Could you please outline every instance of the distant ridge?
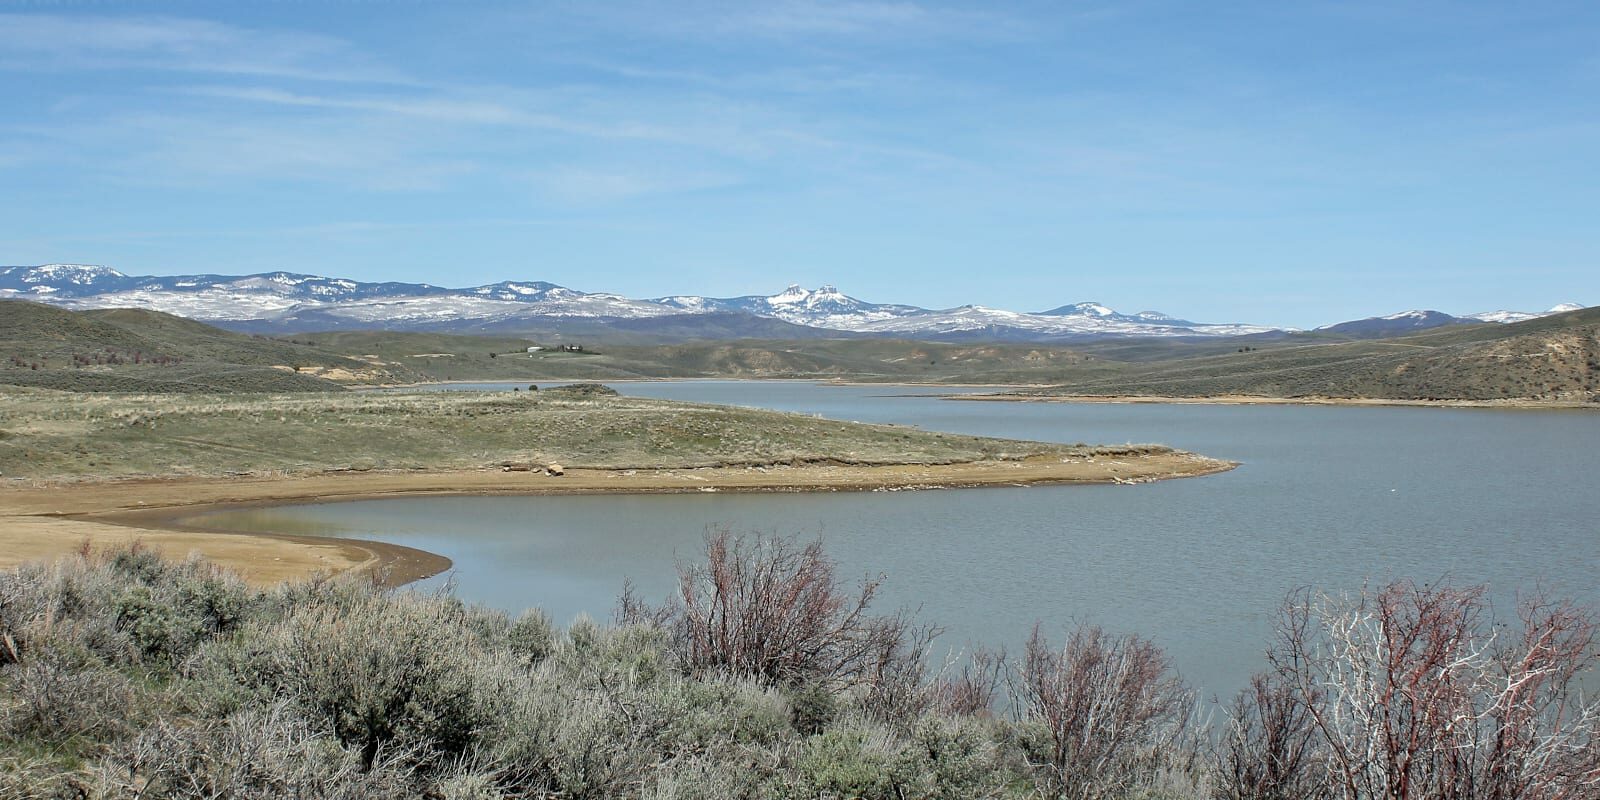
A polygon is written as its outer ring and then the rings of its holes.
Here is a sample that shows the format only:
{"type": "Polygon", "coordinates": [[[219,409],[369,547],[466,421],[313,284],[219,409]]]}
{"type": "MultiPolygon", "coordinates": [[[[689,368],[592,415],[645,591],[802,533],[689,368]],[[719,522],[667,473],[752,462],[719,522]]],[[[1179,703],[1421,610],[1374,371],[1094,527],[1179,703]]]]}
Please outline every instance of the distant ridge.
{"type": "MultiPolygon", "coordinates": [[[[1074,303],[1031,314],[970,304],[942,310],[859,300],[828,284],[811,291],[795,284],[776,294],[721,298],[681,295],[636,300],[616,294],[583,292],[544,281],[505,281],[476,287],[450,288],[421,283],[367,282],[282,271],[244,275],[131,276],[99,265],[49,264],[0,267],[0,298],[25,299],[72,309],[127,307],[160,311],[245,331],[265,333],[367,329],[469,333],[526,334],[560,332],[675,340],[743,338],[812,338],[832,336],[872,336],[956,342],[1076,342],[1120,338],[1214,339],[1219,337],[1283,335],[1287,330],[1244,323],[1202,324],[1151,310],[1127,315],[1096,302],[1074,303]]],[[[1433,312],[1413,312],[1325,327],[1320,332],[1355,337],[1380,336],[1433,325],[1515,321],[1541,316],[1530,312],[1497,311],[1468,318],[1433,312]]]]}
{"type": "Polygon", "coordinates": [[[1519,322],[1582,309],[1583,306],[1573,303],[1562,303],[1544,312],[1522,312],[1501,310],[1460,316],[1456,316],[1433,310],[1411,310],[1385,316],[1345,322],[1317,328],[1317,332],[1349,335],[1358,338],[1387,337],[1449,325],[1470,324],[1488,322],[1505,324],[1519,322]]]}
{"type": "MultiPolygon", "coordinates": [[[[1254,346],[1139,363],[1098,362],[1095,369],[1068,375],[1058,386],[1023,393],[1053,396],[1141,396],[1195,398],[1244,397],[1291,399],[1364,399],[1422,401],[1522,402],[1591,405],[1600,404],[1600,308],[1587,308],[1534,317],[1504,324],[1437,324],[1397,337],[1329,340],[1325,329],[1254,346]]],[[[1424,325],[1431,319],[1425,311],[1383,319],[1399,324],[1424,325]]]]}

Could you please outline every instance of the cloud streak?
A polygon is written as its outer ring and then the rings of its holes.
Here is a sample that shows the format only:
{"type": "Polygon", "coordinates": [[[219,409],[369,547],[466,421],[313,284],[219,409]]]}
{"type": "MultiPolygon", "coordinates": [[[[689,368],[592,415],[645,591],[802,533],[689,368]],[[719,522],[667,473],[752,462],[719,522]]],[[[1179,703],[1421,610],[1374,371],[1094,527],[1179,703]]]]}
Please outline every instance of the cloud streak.
{"type": "Polygon", "coordinates": [[[261,76],[318,81],[396,83],[409,82],[403,76],[362,56],[344,40],[324,35],[256,29],[197,19],[168,17],[119,17],[41,14],[0,14],[0,70],[153,70],[261,76]]]}
{"type": "Polygon", "coordinates": [[[530,178],[539,191],[564,203],[584,205],[612,203],[659,195],[673,195],[733,187],[741,184],[741,178],[731,174],[712,172],[697,172],[655,167],[593,167],[572,165],[535,173],[530,178]]]}
{"type": "Polygon", "coordinates": [[[683,2],[663,6],[606,4],[604,12],[579,10],[573,13],[588,23],[603,28],[625,28],[652,39],[706,40],[742,37],[794,44],[807,42],[893,39],[924,42],[929,45],[946,40],[1008,40],[1027,36],[1026,27],[1010,17],[992,10],[959,9],[937,4],[890,0],[780,0],[760,3],[730,2],[683,2]]]}

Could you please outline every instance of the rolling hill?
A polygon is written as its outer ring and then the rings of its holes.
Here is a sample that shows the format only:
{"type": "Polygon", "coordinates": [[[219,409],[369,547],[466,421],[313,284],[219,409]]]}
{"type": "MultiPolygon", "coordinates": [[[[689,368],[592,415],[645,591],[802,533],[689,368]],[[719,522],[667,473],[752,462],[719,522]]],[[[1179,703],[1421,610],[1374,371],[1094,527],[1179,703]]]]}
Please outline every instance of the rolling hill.
{"type": "Polygon", "coordinates": [[[1239,395],[1272,398],[1328,398],[1417,400],[1520,401],[1569,404],[1600,404],[1600,309],[1588,308],[1519,322],[1451,325],[1400,337],[1354,341],[1317,341],[1318,334],[1299,334],[1274,340],[1236,340],[1233,352],[1217,353],[1220,343],[1192,356],[1138,362],[1124,361],[1108,374],[1102,359],[1099,370],[1071,375],[1054,387],[1018,393],[1039,396],[1156,396],[1189,398],[1239,395]]]}
{"type": "MultiPolygon", "coordinates": [[[[92,391],[192,392],[333,390],[354,384],[393,384],[423,381],[528,381],[687,378],[811,379],[942,384],[1022,384],[1049,387],[1022,391],[1035,396],[1093,396],[1335,398],[1423,401],[1510,401],[1576,405],[1600,404],[1600,309],[1586,309],[1510,323],[1451,324],[1378,340],[1332,330],[1206,340],[1132,339],[1086,343],[1073,349],[1037,344],[964,344],[853,337],[760,338],[639,344],[625,334],[578,343],[571,336],[463,335],[424,332],[338,331],[274,338],[231,332],[163,313],[130,309],[69,310],[19,301],[0,301],[0,384],[92,391]]],[[[711,313],[692,317],[697,323],[718,318],[711,313]]],[[[789,323],[769,319],[786,334],[789,323]]]]}
{"type": "Polygon", "coordinates": [[[75,312],[25,301],[0,301],[0,383],[82,391],[196,392],[259,391],[324,391],[341,389],[341,382],[393,382],[416,377],[412,374],[298,344],[235,333],[165,313],[135,309],[110,309],[75,312]]]}
{"type": "Polygon", "coordinates": [[[1082,365],[1090,359],[1074,350],[1040,345],[963,345],[876,339],[764,340],[709,341],[656,345],[586,344],[581,352],[562,352],[554,341],[543,339],[544,349],[530,354],[526,349],[542,342],[524,338],[360,331],[341,331],[294,335],[288,341],[421,373],[434,380],[485,380],[530,381],[558,379],[618,380],[672,378],[772,378],[967,384],[998,383],[1043,384],[1061,378],[1065,367],[1082,365]]]}

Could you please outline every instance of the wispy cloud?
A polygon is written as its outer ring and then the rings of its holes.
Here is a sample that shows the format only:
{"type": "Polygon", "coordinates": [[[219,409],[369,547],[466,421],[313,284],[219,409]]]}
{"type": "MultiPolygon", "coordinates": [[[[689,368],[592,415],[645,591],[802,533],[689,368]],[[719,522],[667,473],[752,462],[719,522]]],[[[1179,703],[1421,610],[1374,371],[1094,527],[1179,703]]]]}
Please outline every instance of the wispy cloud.
{"type": "MultiPolygon", "coordinates": [[[[115,94],[88,88],[56,98],[45,117],[1,126],[47,146],[22,162],[36,164],[43,158],[84,163],[121,181],[188,185],[243,179],[338,181],[371,188],[432,190],[489,171],[502,159],[520,163],[548,199],[595,203],[744,182],[752,169],[775,168],[794,178],[824,174],[864,176],[892,164],[945,168],[961,165],[957,159],[885,132],[878,123],[788,103],[786,97],[904,90],[915,78],[829,64],[775,65],[761,72],[724,73],[668,63],[637,67],[590,66],[591,75],[509,86],[438,76],[418,81],[349,42],[330,36],[176,17],[0,13],[0,69],[62,71],[161,71],[202,75],[213,80],[201,85],[175,86],[171,79],[123,78],[115,94]],[[598,146],[641,163],[668,157],[686,166],[682,174],[595,167],[598,146]],[[788,165],[811,162],[808,172],[790,170],[788,165]],[[678,90],[661,91],[661,81],[681,84],[678,90]]],[[[864,34],[885,25],[933,28],[953,24],[951,13],[911,3],[796,0],[752,10],[738,5],[699,7],[684,19],[751,35],[864,34]]]]}
{"type": "Polygon", "coordinates": [[[435,122],[462,125],[508,126],[546,130],[600,138],[678,141],[692,138],[670,128],[638,122],[620,121],[606,122],[586,121],[576,117],[498,102],[433,95],[415,95],[372,97],[318,95],[266,88],[213,86],[187,88],[180,91],[190,95],[287,106],[365,112],[408,117],[435,122]]]}
{"type": "Polygon", "coordinates": [[[448,152],[440,153],[426,134],[392,126],[345,120],[233,120],[212,116],[133,114],[111,117],[94,126],[63,126],[51,129],[56,140],[90,157],[105,177],[123,184],[169,186],[226,186],[300,183],[327,184],[386,191],[436,190],[482,169],[474,159],[448,152]]]}
{"type": "Polygon", "coordinates": [[[582,58],[565,63],[605,76],[643,83],[669,86],[674,85],[725,92],[771,95],[830,95],[835,94],[909,92],[918,91],[931,92],[949,88],[948,80],[932,85],[908,73],[846,67],[839,65],[808,65],[762,70],[745,70],[724,73],[652,67],[582,58]]]}
{"type": "Polygon", "coordinates": [[[841,43],[894,40],[932,46],[951,41],[990,41],[1013,40],[1030,36],[1030,27],[999,9],[980,7],[957,8],[942,4],[904,0],[772,0],[756,3],[721,0],[685,0],[668,4],[647,2],[563,5],[508,13],[506,19],[538,21],[537,30],[575,26],[660,41],[708,43],[734,48],[748,44],[798,46],[831,42],[841,43]]]}
{"type": "MultiPolygon", "coordinates": [[[[424,231],[462,231],[478,229],[514,229],[577,225],[571,218],[504,218],[486,217],[452,220],[434,219],[397,221],[348,220],[292,225],[268,225],[244,228],[194,228],[175,226],[170,228],[122,230],[77,234],[70,238],[74,242],[104,242],[233,239],[280,239],[284,237],[300,237],[353,240],[386,238],[402,233],[424,231]]],[[[18,240],[38,242],[46,239],[18,240]]],[[[0,239],[0,245],[8,240],[0,239]]]]}
{"type": "Polygon", "coordinates": [[[322,81],[375,82],[408,82],[401,74],[370,61],[341,39],[295,31],[263,30],[191,18],[33,14],[0,14],[0,69],[57,70],[140,69],[267,76],[322,81]]]}
{"type": "Polygon", "coordinates": [[[665,145],[746,161],[764,161],[799,152],[841,154],[860,159],[891,159],[928,165],[953,166],[958,160],[941,153],[913,146],[878,143],[866,137],[833,130],[763,104],[710,94],[671,98],[643,98],[624,92],[588,88],[542,91],[479,87],[449,91],[412,92],[374,96],[314,94],[255,87],[209,86],[180,89],[187,95],[291,107],[409,118],[447,127],[496,126],[559,134],[578,138],[665,145]]]}
{"type": "Polygon", "coordinates": [[[731,187],[742,182],[736,175],[717,172],[701,172],[642,167],[609,167],[563,166],[531,175],[532,182],[541,192],[565,203],[584,204],[604,204],[663,194],[679,194],[731,187]]]}
{"type": "Polygon", "coordinates": [[[820,2],[806,0],[765,5],[744,5],[716,21],[714,27],[720,30],[785,35],[882,33],[886,30],[927,27],[937,22],[937,16],[919,4],[903,2],[820,2]]]}
{"type": "Polygon", "coordinates": [[[871,0],[785,0],[771,3],[739,3],[721,7],[697,22],[710,32],[723,35],[730,34],[779,38],[913,38],[931,42],[953,37],[968,40],[1012,38],[1025,34],[1025,28],[996,8],[981,10],[915,2],[879,2],[871,0]]]}

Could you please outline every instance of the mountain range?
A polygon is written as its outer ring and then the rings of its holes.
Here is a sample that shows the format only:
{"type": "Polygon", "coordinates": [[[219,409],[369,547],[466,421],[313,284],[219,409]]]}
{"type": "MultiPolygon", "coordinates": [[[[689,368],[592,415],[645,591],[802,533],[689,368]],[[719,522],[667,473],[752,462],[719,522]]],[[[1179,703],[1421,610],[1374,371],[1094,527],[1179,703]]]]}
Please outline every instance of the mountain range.
{"type": "MultiPolygon", "coordinates": [[[[465,289],[415,283],[367,282],[286,272],[234,275],[131,276],[100,265],[49,264],[0,267],[0,299],[24,299],[75,309],[126,307],[152,309],[244,331],[267,333],[352,329],[523,334],[568,330],[589,337],[613,331],[670,339],[793,338],[864,336],[953,341],[1065,342],[1118,337],[1209,338],[1248,335],[1282,335],[1282,329],[1244,323],[1202,324],[1152,311],[1125,314],[1093,302],[1070,304],[1035,312],[1020,312],[970,305],[941,309],[864,302],[827,285],[811,291],[794,285],[777,294],[719,298],[681,295],[637,300],[610,293],[587,293],[543,281],[507,281],[465,289]]],[[[1317,328],[1318,332],[1360,338],[1473,322],[1513,322],[1580,307],[1566,303],[1547,312],[1496,311],[1459,317],[1435,311],[1413,311],[1317,328]]]]}

